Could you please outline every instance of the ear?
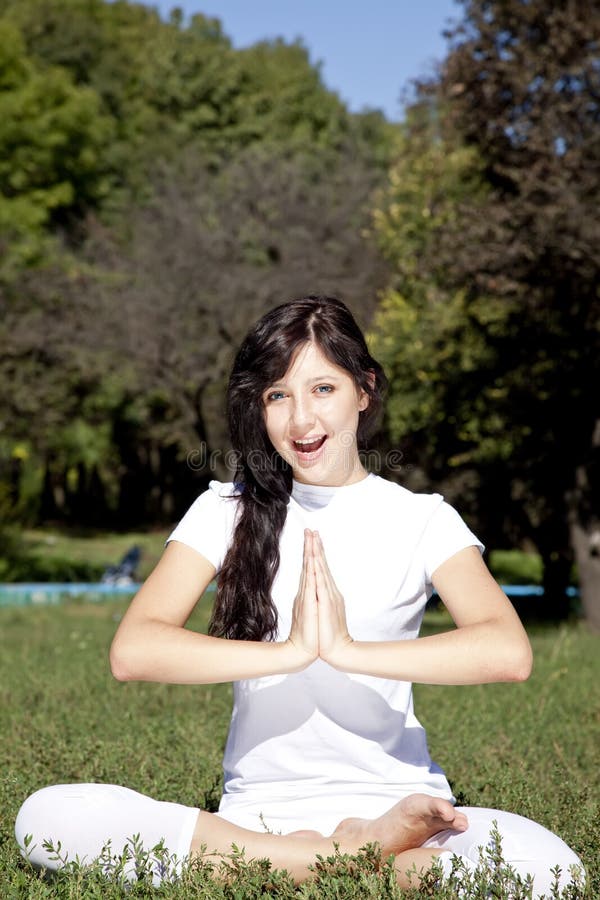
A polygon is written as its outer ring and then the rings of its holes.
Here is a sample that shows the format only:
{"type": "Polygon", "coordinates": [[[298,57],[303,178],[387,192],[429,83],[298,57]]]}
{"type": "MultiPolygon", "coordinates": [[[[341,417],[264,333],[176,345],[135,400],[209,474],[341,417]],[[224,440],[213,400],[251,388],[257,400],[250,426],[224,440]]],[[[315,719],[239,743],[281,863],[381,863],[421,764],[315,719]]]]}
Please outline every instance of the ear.
{"type": "MultiPolygon", "coordinates": [[[[365,390],[361,389],[359,393],[359,411],[364,411],[369,406],[370,400],[369,396],[365,390]]],[[[374,389],[376,381],[376,376],[374,370],[368,370],[367,374],[367,380],[372,391],[374,389]]]]}
{"type": "Polygon", "coordinates": [[[367,380],[369,384],[370,389],[374,391],[376,384],[376,374],[374,370],[371,369],[367,371],[367,380]]]}

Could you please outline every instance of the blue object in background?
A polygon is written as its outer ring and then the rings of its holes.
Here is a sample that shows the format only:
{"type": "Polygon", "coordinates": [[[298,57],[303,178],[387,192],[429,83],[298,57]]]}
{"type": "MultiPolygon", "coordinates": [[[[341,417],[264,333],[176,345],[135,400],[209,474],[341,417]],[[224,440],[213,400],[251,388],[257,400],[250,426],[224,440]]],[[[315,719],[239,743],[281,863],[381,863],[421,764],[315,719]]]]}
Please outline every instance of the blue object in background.
{"type": "MultiPolygon", "coordinates": [[[[98,583],[8,583],[0,584],[0,607],[23,606],[58,605],[66,599],[76,597],[88,602],[99,602],[112,599],[118,599],[135,594],[142,584],[137,582],[130,582],[125,584],[100,582],[98,583]]],[[[505,585],[501,587],[509,597],[543,597],[543,587],[538,585],[505,585]]],[[[579,590],[572,586],[567,589],[567,594],[570,598],[579,596],[579,590]]],[[[214,591],[216,586],[213,581],[207,588],[207,592],[214,591]]]]}

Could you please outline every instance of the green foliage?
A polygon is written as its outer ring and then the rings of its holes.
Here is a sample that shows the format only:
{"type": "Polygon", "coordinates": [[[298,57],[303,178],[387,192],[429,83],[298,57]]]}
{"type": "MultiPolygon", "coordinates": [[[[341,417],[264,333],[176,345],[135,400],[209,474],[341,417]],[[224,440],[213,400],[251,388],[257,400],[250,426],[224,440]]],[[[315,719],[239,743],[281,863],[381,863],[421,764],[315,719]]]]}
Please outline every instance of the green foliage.
{"type": "Polygon", "coordinates": [[[349,129],[350,119],[342,102],[332,93],[324,91],[319,70],[310,65],[307,49],[299,42],[289,45],[280,39],[273,42],[261,42],[240,52],[240,61],[244,76],[244,88],[239,98],[239,118],[246,140],[283,140],[306,147],[313,145],[337,146],[349,129]]]}
{"type": "MultiPolygon", "coordinates": [[[[104,849],[96,864],[89,866],[67,861],[54,879],[52,896],[63,897],[63,891],[90,899],[96,896],[106,898],[127,896],[140,897],[208,897],[212,900],[251,900],[269,895],[285,900],[322,900],[328,898],[351,900],[394,900],[436,897],[440,900],[453,900],[458,896],[465,899],[492,896],[498,900],[530,900],[532,893],[531,879],[518,877],[504,861],[500,835],[496,829],[486,851],[481,850],[479,866],[472,872],[457,858],[451,876],[446,880],[437,862],[427,874],[410,872],[415,887],[403,891],[397,885],[393,860],[380,860],[379,854],[369,846],[352,857],[337,852],[325,858],[318,856],[310,880],[296,888],[288,872],[271,869],[268,860],[246,860],[244,852],[234,847],[231,854],[218,866],[200,857],[177,873],[176,861],[159,845],[151,850],[144,850],[135,836],[122,854],[115,854],[109,844],[104,849]],[[152,878],[157,865],[166,873],[166,879],[159,889],[152,889],[152,878]],[[137,874],[132,883],[131,870],[137,874]]],[[[578,877],[569,889],[560,890],[557,868],[557,880],[547,900],[578,900],[584,896],[583,880],[578,877]]],[[[46,848],[58,861],[63,859],[62,848],[46,841],[46,848]]]]}
{"type": "Polygon", "coordinates": [[[11,547],[4,546],[0,558],[0,581],[8,583],[31,582],[96,582],[100,580],[105,567],[89,562],[54,556],[50,557],[44,554],[39,555],[26,552],[22,546],[15,541],[11,547]]]}
{"type": "Polygon", "coordinates": [[[504,584],[536,585],[541,583],[543,572],[542,560],[538,554],[521,552],[514,550],[496,550],[490,552],[489,565],[490,569],[496,580],[504,584]]]}
{"type": "Polygon", "coordinates": [[[96,205],[106,196],[108,185],[104,149],[113,137],[109,117],[101,114],[99,99],[91,89],[76,86],[65,69],[39,67],[27,54],[21,34],[10,21],[0,19],[0,244],[3,248],[0,278],[15,277],[20,269],[39,261],[51,248],[47,227],[65,221],[65,217],[96,205]]]}
{"type": "MultiPolygon", "coordinates": [[[[343,103],[323,86],[318,69],[311,65],[306,49],[300,43],[266,42],[236,52],[217,21],[196,13],[185,25],[180,15],[163,22],[153,9],[127,2],[110,3],[100,0],[54,0],[41,5],[35,0],[4,1],[4,15],[22,34],[28,53],[40,67],[61,67],[77,85],[91,89],[114,124],[116,139],[107,143],[107,162],[125,183],[139,187],[155,158],[173,158],[189,140],[214,164],[249,143],[271,141],[308,146],[338,146],[343,138],[356,128],[343,103]]],[[[383,119],[377,125],[380,136],[386,131],[383,119]]]]}
{"type": "Polygon", "coordinates": [[[380,276],[377,254],[361,233],[378,173],[350,150],[321,150],[317,156],[270,146],[248,148],[214,171],[192,152],[182,153],[177,167],[156,167],[152,198],[131,207],[117,235],[95,222],[76,262],[46,268],[28,277],[30,296],[11,293],[0,332],[8,347],[0,362],[0,414],[8,423],[5,448],[27,441],[30,457],[26,468],[43,471],[43,494],[38,505],[40,518],[119,528],[176,519],[210,477],[227,475],[223,457],[227,442],[222,411],[227,373],[235,348],[252,320],[284,297],[291,297],[317,282],[324,291],[341,290],[359,312],[380,276]],[[196,471],[185,461],[196,448],[204,461],[196,471]]]}
{"type": "Polygon", "coordinates": [[[600,16],[597,6],[573,2],[559,7],[544,0],[497,2],[465,1],[464,17],[451,34],[449,54],[437,79],[421,88],[419,100],[409,116],[387,190],[375,215],[375,230],[393,271],[375,328],[375,345],[393,372],[388,424],[394,441],[402,441],[407,457],[436,481],[448,467],[470,483],[471,506],[499,544],[498,523],[512,544],[526,536],[535,542],[544,560],[544,585],[550,606],[559,611],[576,549],[587,615],[597,622],[600,568],[595,564],[593,531],[597,527],[599,452],[597,395],[600,324],[598,255],[591,250],[599,237],[598,126],[600,121],[598,43],[589,36],[598,32],[600,16]]]}
{"type": "Polygon", "coordinates": [[[0,11],[0,383],[0,468],[8,470],[15,446],[28,446],[17,480],[24,521],[65,519],[84,524],[117,527],[176,518],[210,476],[226,474],[222,461],[194,472],[185,463],[191,450],[206,456],[226,450],[222,411],[223,383],[234,345],[253,318],[283,298],[310,289],[340,290],[370,308],[380,279],[378,256],[362,235],[372,190],[388,162],[393,128],[378,113],[352,116],[338,97],[326,88],[301,43],[268,42],[235,51],[217,19],[173,14],[167,22],[143,4],[95,0],[1,0],[0,11]]]}
{"type": "Polygon", "coordinates": [[[413,109],[398,145],[397,158],[390,172],[388,185],[373,216],[373,226],[382,250],[393,266],[390,283],[374,319],[372,341],[376,355],[381,359],[390,377],[390,396],[386,412],[392,441],[401,443],[408,435],[419,448],[419,461],[435,478],[446,468],[509,458],[516,435],[498,411],[497,397],[506,389],[492,378],[496,355],[489,335],[505,332],[511,307],[491,296],[472,297],[465,288],[449,286],[434,265],[429,268],[435,252],[435,237],[439,229],[455,227],[456,211],[462,202],[484,203],[487,192],[480,159],[474,150],[442,140],[436,133],[436,124],[427,105],[413,109]]]}
{"type": "Polygon", "coordinates": [[[105,568],[119,561],[132,545],[139,546],[141,553],[140,565],[138,574],[141,580],[147,577],[158,561],[162,553],[169,530],[137,532],[104,532],[86,531],[79,528],[73,530],[27,529],[23,532],[21,538],[30,551],[50,559],[64,559],[74,564],[87,562],[97,567],[105,568]]]}
{"type": "Polygon", "coordinates": [[[135,533],[110,533],[100,534],[79,530],[74,533],[32,529],[20,531],[15,524],[5,531],[0,554],[0,582],[97,582],[109,566],[117,564],[133,545],[138,546],[142,554],[137,575],[141,581],[148,576],[158,561],[163,550],[168,531],[135,533]]]}
{"type": "MultiPolygon", "coordinates": [[[[274,871],[263,861],[244,861],[241,851],[234,851],[217,881],[210,862],[201,858],[184,871],[179,881],[153,887],[147,878],[124,887],[120,857],[113,861],[113,881],[98,868],[69,870],[54,880],[44,879],[21,860],[13,840],[13,823],[21,801],[31,792],[49,783],[96,781],[124,784],[161,799],[215,810],[220,796],[222,755],[230,713],[230,685],[184,686],[115,683],[107,668],[107,649],[125,605],[119,602],[95,606],[71,604],[58,608],[0,610],[5,649],[0,660],[0,752],[5,763],[0,774],[0,895],[7,898],[106,900],[125,896],[248,900],[260,896],[310,900],[325,898],[409,900],[456,900],[458,884],[441,885],[435,873],[426,876],[421,887],[401,892],[391,868],[368,847],[355,859],[339,854],[315,862],[314,879],[294,888],[288,875],[274,871]]],[[[537,668],[527,684],[446,688],[418,685],[416,689],[417,711],[428,730],[431,752],[447,771],[461,803],[507,809],[530,817],[560,834],[581,856],[589,874],[586,891],[573,890],[570,900],[594,900],[600,893],[600,870],[598,862],[598,786],[590,774],[598,770],[597,714],[600,674],[596,639],[580,627],[568,626],[531,632],[537,668]]],[[[457,883],[479,885],[464,896],[485,897],[489,891],[500,900],[530,897],[526,890],[508,889],[510,879],[499,860],[498,848],[491,848],[493,875],[456,873],[457,883]]],[[[448,626],[447,620],[439,614],[428,616],[425,633],[448,626]]],[[[195,613],[190,627],[206,628],[208,604],[195,613]]],[[[143,869],[147,871],[148,855],[132,846],[143,869]]]]}

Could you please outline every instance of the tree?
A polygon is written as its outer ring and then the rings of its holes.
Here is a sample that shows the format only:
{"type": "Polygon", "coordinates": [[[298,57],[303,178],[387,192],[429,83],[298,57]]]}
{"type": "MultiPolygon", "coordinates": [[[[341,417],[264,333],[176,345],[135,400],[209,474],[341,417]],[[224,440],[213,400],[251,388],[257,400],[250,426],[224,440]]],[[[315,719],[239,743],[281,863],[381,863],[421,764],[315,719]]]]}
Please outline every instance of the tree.
{"type": "Polygon", "coordinates": [[[376,112],[353,117],[336,95],[327,90],[301,43],[269,42],[235,51],[217,20],[198,15],[185,22],[175,11],[167,22],[149,7],[123,0],[0,0],[0,363],[0,481],[20,502],[21,514],[97,525],[173,519],[210,475],[210,449],[223,475],[222,385],[233,347],[250,321],[266,307],[300,290],[342,290],[366,310],[372,306],[382,262],[361,234],[371,190],[387,164],[393,128],[376,112]],[[195,473],[185,464],[187,452],[203,447],[204,463],[195,473]]]}
{"type": "Polygon", "coordinates": [[[391,384],[384,418],[388,440],[402,447],[403,477],[416,490],[436,484],[451,499],[460,499],[461,509],[469,513],[495,547],[506,541],[506,478],[498,478],[511,454],[511,435],[481,387],[483,371],[492,369],[494,355],[485,334],[488,328],[503,329],[507,307],[485,296],[475,304],[462,286],[453,288],[429,270],[428,259],[433,259],[437,230],[451,222],[458,206],[468,198],[484,200],[487,193],[480,162],[474,150],[439,138],[436,119],[428,105],[410,109],[386,190],[380,194],[372,225],[383,253],[391,265],[391,277],[375,316],[371,337],[376,354],[384,365],[391,384]],[[485,485],[497,486],[502,503],[490,505],[489,489],[483,497],[485,485]],[[485,478],[492,466],[497,468],[493,478],[485,478]]]}
{"type": "MultiPolygon", "coordinates": [[[[198,14],[185,21],[175,10],[168,21],[162,21],[156,11],[137,3],[91,0],[0,0],[0,14],[20,33],[28,55],[36,67],[61,68],[77,86],[95,91],[103,112],[113,120],[115,135],[106,147],[107,162],[120,184],[143,194],[147,174],[153,170],[157,159],[174,159],[189,141],[216,167],[246,145],[268,142],[335,148],[360,128],[361,117],[353,117],[339,98],[324,86],[318,67],[312,65],[306,48],[299,42],[288,44],[279,39],[240,50],[233,49],[218,20],[198,14]]],[[[382,116],[377,123],[380,133],[386,128],[382,116]]]]}
{"type": "Polygon", "coordinates": [[[98,98],[91,90],[74,85],[67,72],[60,68],[40,69],[27,57],[20,33],[9,23],[0,21],[0,274],[5,277],[38,260],[47,248],[49,229],[78,215],[83,208],[92,208],[101,202],[108,190],[107,170],[103,150],[112,137],[110,120],[101,114],[98,98]]]}
{"type": "Polygon", "coordinates": [[[380,174],[354,154],[313,153],[310,157],[267,147],[246,149],[214,174],[191,152],[182,157],[177,171],[158,168],[152,201],[133,210],[129,224],[131,243],[122,250],[100,236],[93,248],[95,265],[112,272],[111,281],[100,282],[94,290],[109,322],[118,316],[123,326],[111,338],[115,356],[128,359],[133,366],[139,407],[151,397],[163,399],[156,415],[143,418],[134,430],[120,432],[119,456],[131,458],[131,473],[144,472],[143,460],[132,461],[139,449],[153,446],[158,453],[171,451],[159,476],[162,482],[179,470],[182,476],[177,511],[189,501],[193,486],[186,460],[204,480],[232,472],[225,453],[229,443],[223,414],[226,380],[235,350],[252,321],[274,305],[296,296],[317,291],[342,293],[365,321],[374,305],[376,293],[384,278],[380,256],[361,233],[367,221],[369,201],[380,174]]]}
{"type": "Polygon", "coordinates": [[[365,322],[384,277],[380,257],[363,236],[372,190],[382,175],[350,147],[346,153],[321,150],[308,156],[268,147],[246,149],[215,172],[190,148],[176,167],[157,164],[151,198],[133,207],[119,230],[109,229],[98,219],[87,224],[88,239],[75,260],[30,272],[8,296],[1,336],[7,348],[0,360],[0,419],[6,423],[4,435],[30,452],[30,464],[43,469],[42,516],[84,523],[130,525],[175,519],[209,478],[229,475],[223,404],[226,378],[236,348],[251,322],[267,309],[294,296],[315,291],[342,293],[365,322]]]}
{"type": "MultiPolygon", "coordinates": [[[[407,243],[393,246],[394,222],[406,215],[419,235],[413,273],[400,284],[405,296],[388,298],[378,328],[397,339],[422,341],[423,366],[411,375],[403,372],[412,394],[420,384],[422,399],[417,429],[432,428],[436,447],[449,446],[451,460],[458,466],[486,465],[482,475],[501,472],[511,500],[499,506],[518,533],[532,536],[544,559],[546,601],[555,612],[562,607],[572,561],[576,555],[584,606],[589,621],[600,627],[600,568],[597,555],[598,441],[600,362],[600,256],[600,10],[595,3],[569,1],[559,6],[542,0],[464,0],[464,19],[450,35],[450,50],[436,82],[421,88],[420,113],[408,127],[414,139],[424,121],[429,123],[429,157],[438,159],[435,188],[420,209],[403,197],[403,169],[418,163],[399,160],[377,226],[395,262],[407,243]],[[458,180],[451,178],[456,152],[467,162],[458,180]]],[[[425,449],[426,466],[434,466],[432,455],[425,449]]]]}

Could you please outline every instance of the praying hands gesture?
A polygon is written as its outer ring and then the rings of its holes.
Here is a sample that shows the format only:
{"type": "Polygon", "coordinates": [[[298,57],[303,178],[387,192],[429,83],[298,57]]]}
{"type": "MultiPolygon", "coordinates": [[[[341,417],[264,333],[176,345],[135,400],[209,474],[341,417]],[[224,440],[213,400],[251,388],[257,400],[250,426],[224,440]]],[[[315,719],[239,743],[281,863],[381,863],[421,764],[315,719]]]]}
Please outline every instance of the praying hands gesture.
{"type": "Polygon", "coordinates": [[[318,532],[306,529],[304,536],[304,548],[302,572],[298,591],[294,603],[289,641],[305,654],[306,665],[318,657],[335,666],[338,658],[348,644],[353,643],[347,628],[344,600],[334,581],[326,559],[322,542],[318,532]]]}
{"type": "Polygon", "coordinates": [[[470,684],[497,681],[521,680],[521,670],[526,678],[530,669],[530,650],[526,635],[513,608],[486,568],[476,547],[468,547],[458,552],[436,570],[433,576],[435,586],[455,621],[457,628],[443,633],[409,640],[367,641],[353,639],[348,632],[344,600],[333,579],[318,532],[306,530],[304,537],[304,556],[299,588],[294,602],[290,635],[285,644],[293,653],[294,660],[289,671],[299,671],[319,657],[340,671],[432,684],[470,684]]]}
{"type": "Polygon", "coordinates": [[[215,577],[215,566],[194,550],[175,540],[169,544],[158,565],[135,597],[121,623],[111,647],[111,668],[117,679],[198,684],[246,679],[301,671],[318,657],[342,672],[430,684],[479,684],[494,681],[521,680],[529,674],[531,654],[527,637],[513,608],[489,573],[476,547],[465,547],[434,570],[432,581],[458,627],[439,634],[403,640],[365,641],[361,635],[349,636],[344,600],[331,575],[319,533],[307,530],[304,537],[304,552],[300,584],[294,601],[289,638],[282,641],[253,641],[217,638],[184,628],[202,590],[215,577]]]}

